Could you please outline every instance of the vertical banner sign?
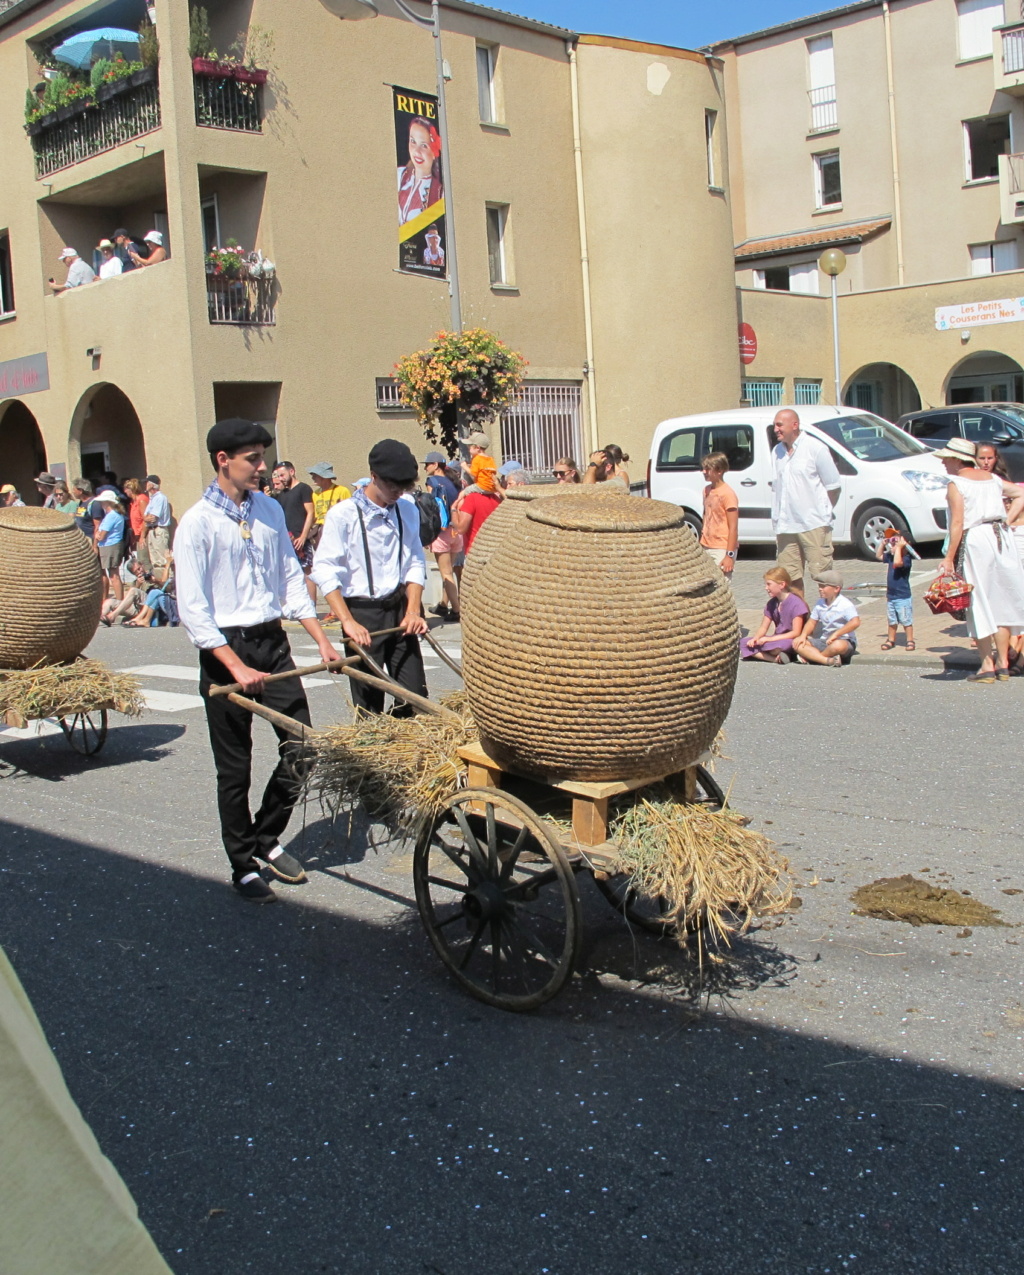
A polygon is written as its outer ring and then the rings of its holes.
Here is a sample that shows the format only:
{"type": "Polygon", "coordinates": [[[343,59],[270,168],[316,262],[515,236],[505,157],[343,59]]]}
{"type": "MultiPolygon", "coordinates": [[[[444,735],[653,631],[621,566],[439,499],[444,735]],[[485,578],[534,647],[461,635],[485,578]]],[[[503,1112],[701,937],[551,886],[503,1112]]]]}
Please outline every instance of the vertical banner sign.
{"type": "Polygon", "coordinates": [[[442,176],[441,153],[443,142],[438,128],[437,97],[395,87],[393,91],[393,101],[396,147],[399,238],[399,267],[400,271],[442,278],[447,276],[446,261],[445,196],[442,176]]]}

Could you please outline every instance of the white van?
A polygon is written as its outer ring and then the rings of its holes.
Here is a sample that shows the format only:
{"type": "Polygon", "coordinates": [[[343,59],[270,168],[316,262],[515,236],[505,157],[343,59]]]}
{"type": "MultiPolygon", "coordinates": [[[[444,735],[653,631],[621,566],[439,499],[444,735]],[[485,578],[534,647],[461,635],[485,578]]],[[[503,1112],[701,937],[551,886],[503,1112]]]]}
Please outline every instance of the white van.
{"type": "MultiPolygon", "coordinates": [[[[940,460],[909,434],[871,413],[824,405],[792,407],[806,432],[828,445],[842,477],[842,491],[835,509],[834,543],[852,542],[863,557],[871,559],[885,528],[893,525],[916,543],[943,539],[947,523],[945,492],[948,477],[940,460]]],[[[700,467],[703,456],[714,451],[726,453],[731,467],[726,479],[739,496],[739,536],[741,544],[774,544],[771,522],[773,421],[780,407],[737,409],[676,418],[661,422],[654,432],[647,476],[648,495],[681,506],[698,535],[702,524],[704,478],[700,467]]]]}

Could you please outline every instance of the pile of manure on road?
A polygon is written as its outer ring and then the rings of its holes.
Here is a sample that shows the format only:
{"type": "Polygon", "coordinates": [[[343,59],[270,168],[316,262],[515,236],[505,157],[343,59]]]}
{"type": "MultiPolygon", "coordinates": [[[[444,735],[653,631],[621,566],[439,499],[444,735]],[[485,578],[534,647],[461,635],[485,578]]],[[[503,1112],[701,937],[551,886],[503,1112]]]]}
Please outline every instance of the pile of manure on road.
{"type": "Polygon", "coordinates": [[[928,925],[968,927],[979,926],[1003,926],[1008,924],[1000,919],[998,911],[954,890],[939,887],[908,874],[898,877],[879,879],[856,890],[851,897],[855,905],[856,914],[886,920],[906,922],[914,926],[928,925]]]}

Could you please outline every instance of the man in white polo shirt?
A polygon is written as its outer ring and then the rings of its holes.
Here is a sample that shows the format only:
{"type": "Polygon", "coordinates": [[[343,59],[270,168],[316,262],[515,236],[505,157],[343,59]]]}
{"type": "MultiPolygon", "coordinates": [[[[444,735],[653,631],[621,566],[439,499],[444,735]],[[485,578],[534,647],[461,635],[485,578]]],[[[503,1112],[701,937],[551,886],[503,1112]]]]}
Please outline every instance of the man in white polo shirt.
{"type": "Polygon", "coordinates": [[[790,409],[781,409],[773,422],[778,442],[772,453],[773,480],[772,524],[777,546],[777,565],[789,572],[795,591],[804,594],[803,574],[806,567],[814,578],[833,566],[832,528],[834,521],[834,508],[841,491],[841,479],[828,447],[816,439],[801,432],[798,414],[790,409]]]}

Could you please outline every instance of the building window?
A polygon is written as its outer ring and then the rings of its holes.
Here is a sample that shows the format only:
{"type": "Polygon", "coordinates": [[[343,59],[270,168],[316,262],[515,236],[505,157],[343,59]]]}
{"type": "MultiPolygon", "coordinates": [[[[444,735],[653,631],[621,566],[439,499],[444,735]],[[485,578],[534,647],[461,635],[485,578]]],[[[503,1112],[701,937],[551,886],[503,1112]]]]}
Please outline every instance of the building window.
{"type": "Polygon", "coordinates": [[[0,315],[10,315],[15,313],[15,305],[9,235],[6,231],[0,233],[0,315]]]}
{"type": "Polygon", "coordinates": [[[577,384],[539,383],[528,382],[521,387],[514,405],[502,413],[500,426],[501,452],[504,461],[519,460],[531,479],[551,477],[551,470],[560,458],[566,457],[578,463],[583,461],[583,445],[581,427],[581,386],[577,384]]]}
{"type": "Polygon", "coordinates": [[[375,393],[376,411],[381,412],[404,412],[412,410],[401,401],[398,382],[394,379],[389,377],[375,378],[375,393]]]}
{"type": "Polygon", "coordinates": [[[998,156],[1010,152],[1010,115],[998,115],[963,121],[966,180],[971,181],[998,178],[998,156]]]}
{"type": "Polygon", "coordinates": [[[965,60],[993,55],[993,29],[1004,24],[1004,0],[956,0],[960,60],[965,60]]]}
{"type": "Polygon", "coordinates": [[[831,34],[807,40],[809,72],[809,92],[811,111],[811,132],[817,132],[838,128],[837,103],[835,81],[833,38],[831,34]]]}
{"type": "Polygon", "coordinates": [[[488,204],[486,209],[487,240],[490,284],[506,284],[510,282],[508,268],[506,245],[506,237],[508,213],[508,205],[488,204]]]}
{"type": "Polygon", "coordinates": [[[821,380],[808,380],[794,379],[794,402],[798,405],[816,405],[821,403],[821,380]]]}
{"type": "Polygon", "coordinates": [[[486,123],[497,123],[495,92],[495,71],[498,47],[489,45],[477,45],[476,50],[477,64],[478,98],[480,121],[486,123]]]}
{"type": "Polygon", "coordinates": [[[222,246],[220,231],[218,200],[217,195],[213,194],[202,199],[201,204],[202,219],[205,249],[208,254],[215,247],[222,246]]]}
{"type": "Polygon", "coordinates": [[[743,399],[754,407],[771,407],[778,406],[782,400],[782,380],[761,380],[743,379],[743,399]]]}
{"type": "Polygon", "coordinates": [[[970,245],[971,275],[978,276],[1015,270],[1019,267],[1018,244],[1016,240],[970,245]]]}
{"type": "Polygon", "coordinates": [[[754,270],[754,287],[772,290],[782,290],[813,295],[819,294],[819,284],[817,264],[812,262],[789,266],[777,266],[754,270]]]}
{"type": "Polygon", "coordinates": [[[839,151],[835,150],[819,154],[813,156],[815,185],[815,206],[819,209],[823,209],[840,206],[842,202],[839,151]]]}
{"type": "Polygon", "coordinates": [[[717,167],[715,151],[716,143],[716,128],[718,116],[718,112],[713,110],[705,110],[704,114],[705,126],[705,137],[707,172],[707,181],[709,188],[720,189],[721,185],[717,175],[717,167]]]}

